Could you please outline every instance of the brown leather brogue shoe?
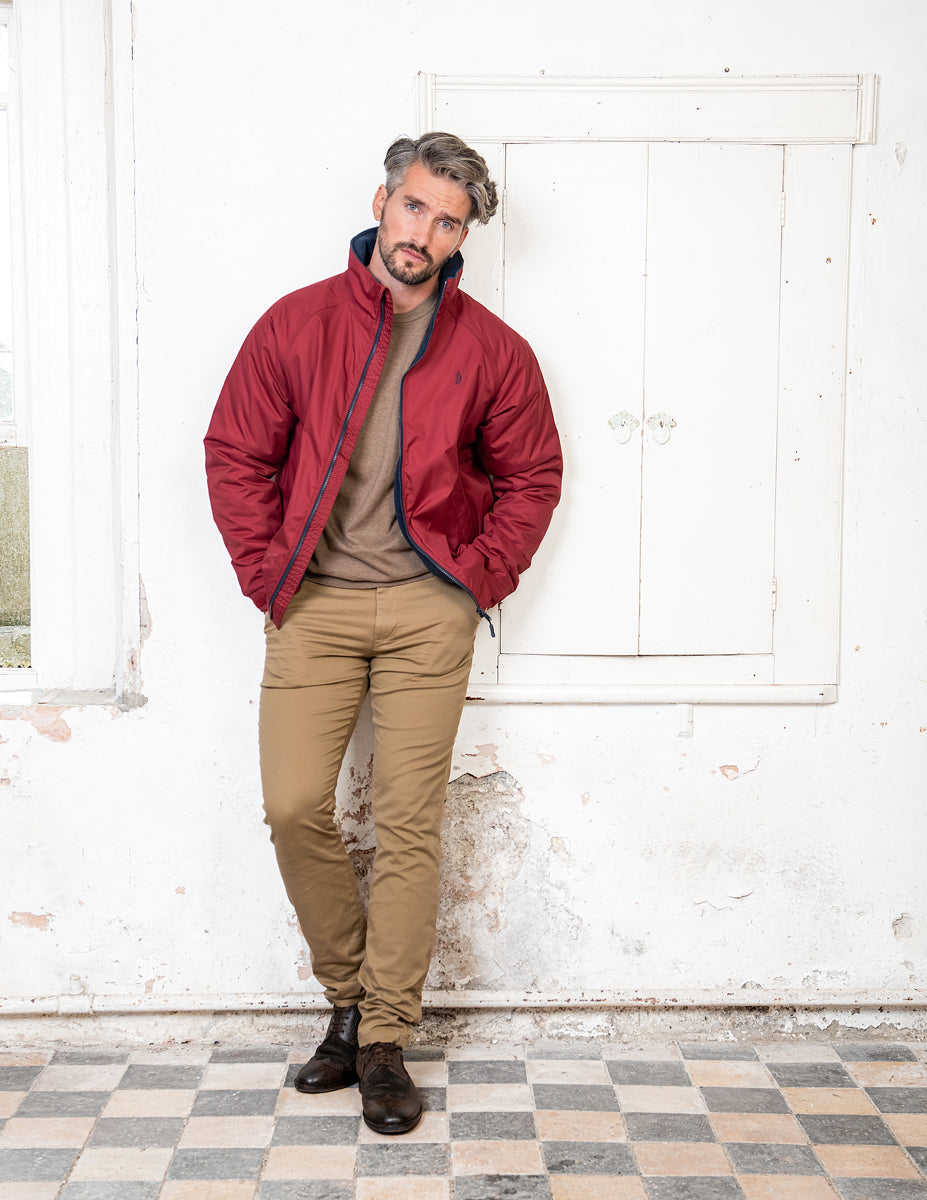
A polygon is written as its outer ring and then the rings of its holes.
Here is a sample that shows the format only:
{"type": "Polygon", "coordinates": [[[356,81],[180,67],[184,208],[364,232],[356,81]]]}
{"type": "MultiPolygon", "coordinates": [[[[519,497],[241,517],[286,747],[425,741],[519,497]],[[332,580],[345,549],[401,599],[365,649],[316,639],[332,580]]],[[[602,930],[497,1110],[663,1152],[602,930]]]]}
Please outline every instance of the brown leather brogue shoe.
{"type": "Polygon", "coordinates": [[[377,1042],[360,1048],[357,1057],[357,1065],[364,1120],[368,1127],[381,1134],[403,1134],[415,1128],[421,1119],[423,1110],[420,1096],[403,1063],[402,1050],[398,1043],[377,1042]]]}
{"type": "Polygon", "coordinates": [[[360,1014],[357,1005],[342,1008],[334,1007],[326,1035],[314,1054],[296,1075],[294,1082],[296,1089],[306,1093],[324,1093],[348,1087],[357,1081],[356,1058],[358,1051],[357,1037],[360,1014]]]}

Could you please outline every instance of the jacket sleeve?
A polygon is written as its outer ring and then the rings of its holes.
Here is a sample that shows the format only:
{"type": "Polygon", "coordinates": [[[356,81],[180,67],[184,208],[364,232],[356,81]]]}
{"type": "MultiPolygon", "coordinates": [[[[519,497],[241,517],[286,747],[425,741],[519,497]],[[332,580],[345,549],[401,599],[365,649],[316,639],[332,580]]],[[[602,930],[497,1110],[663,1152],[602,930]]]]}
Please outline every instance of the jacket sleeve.
{"type": "Polygon", "coordinates": [[[262,576],[262,564],[268,545],[282,523],[282,505],[277,473],[284,463],[295,420],[279,361],[279,345],[272,309],[260,319],[245,341],[222,388],[205,439],[207,481],[213,516],[229,553],[242,590],[262,612],[267,610],[269,602],[262,576]]]}
{"type": "Polygon", "coordinates": [[[469,546],[461,547],[456,557],[471,569],[483,569],[488,599],[484,608],[497,603],[516,588],[519,575],[528,567],[544,535],[560,497],[563,464],[560,443],[543,377],[533,352],[523,339],[517,337],[516,347],[480,427],[478,447],[481,466],[492,479],[494,504],[483,520],[481,532],[469,546]]]}

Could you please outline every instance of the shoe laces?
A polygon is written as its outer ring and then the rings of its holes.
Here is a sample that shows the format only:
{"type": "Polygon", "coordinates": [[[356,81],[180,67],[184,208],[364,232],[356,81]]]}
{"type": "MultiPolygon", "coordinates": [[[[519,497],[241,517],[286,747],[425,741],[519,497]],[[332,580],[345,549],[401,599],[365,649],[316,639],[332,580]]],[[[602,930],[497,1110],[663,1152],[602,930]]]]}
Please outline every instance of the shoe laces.
{"type": "Polygon", "coordinates": [[[395,1070],[401,1066],[401,1047],[396,1043],[376,1042],[362,1048],[365,1070],[372,1070],[380,1066],[385,1066],[395,1070]]]}

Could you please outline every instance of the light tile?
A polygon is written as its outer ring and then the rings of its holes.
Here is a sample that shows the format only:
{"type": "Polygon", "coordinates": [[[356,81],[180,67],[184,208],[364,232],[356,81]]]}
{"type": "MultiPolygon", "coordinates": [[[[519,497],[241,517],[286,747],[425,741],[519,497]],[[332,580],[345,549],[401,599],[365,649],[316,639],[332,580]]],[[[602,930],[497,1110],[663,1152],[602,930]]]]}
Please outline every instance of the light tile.
{"type": "Polygon", "coordinates": [[[589,1141],[593,1142],[626,1141],[627,1137],[623,1116],[613,1112],[564,1111],[539,1111],[534,1115],[540,1140],[563,1141],[589,1141]]]}
{"type": "Polygon", "coordinates": [[[915,1062],[845,1062],[844,1066],[860,1087],[896,1087],[913,1086],[922,1087],[927,1086],[927,1064],[915,1062]]]}
{"type": "Polygon", "coordinates": [[[533,1096],[530,1085],[525,1084],[460,1084],[447,1087],[447,1107],[449,1111],[521,1111],[530,1110],[534,1107],[533,1096]]]}
{"type": "Polygon", "coordinates": [[[616,1085],[615,1089],[622,1112],[680,1113],[699,1113],[707,1111],[700,1093],[694,1087],[690,1088],[668,1086],[616,1085]]]}
{"type": "Polygon", "coordinates": [[[69,1176],[70,1181],[100,1181],[159,1180],[163,1178],[173,1154],[172,1148],[151,1147],[145,1148],[112,1147],[98,1148],[89,1147],[83,1150],[69,1176]]]}
{"type": "Polygon", "coordinates": [[[643,1182],[636,1177],[555,1175],[550,1178],[552,1200],[647,1200],[643,1182]]]}
{"type": "Polygon", "coordinates": [[[747,1175],[737,1177],[746,1200],[834,1200],[835,1192],[826,1180],[818,1176],[789,1176],[781,1175],[747,1175]]]}
{"type": "Polygon", "coordinates": [[[189,1118],[178,1144],[179,1148],[202,1147],[266,1147],[273,1136],[274,1116],[206,1116],[189,1118]]]}
{"type": "Polygon", "coordinates": [[[215,1048],[212,1044],[208,1045],[191,1044],[187,1046],[174,1045],[160,1049],[151,1047],[141,1048],[132,1052],[129,1057],[129,1063],[133,1065],[170,1065],[191,1066],[208,1064],[215,1048]]]}
{"type": "MultiPolygon", "coordinates": [[[[410,1132],[401,1136],[402,1144],[449,1142],[449,1123],[448,1114],[444,1112],[425,1112],[419,1124],[410,1132]]],[[[379,1143],[395,1143],[397,1135],[388,1135],[375,1132],[362,1122],[358,1140],[360,1144],[379,1143]]]]}
{"type": "Polygon", "coordinates": [[[853,1114],[858,1115],[868,1115],[877,1113],[877,1109],[865,1093],[851,1088],[830,1089],[824,1088],[782,1088],[782,1093],[793,1111],[800,1114],[839,1115],[853,1114]]]}
{"type": "Polygon", "coordinates": [[[182,1117],[190,1114],[197,1094],[195,1089],[118,1089],[112,1093],[100,1116],[108,1118],[161,1117],[182,1117]]]}
{"type": "Polygon", "coordinates": [[[450,1192],[450,1180],[444,1178],[417,1176],[413,1178],[381,1177],[370,1177],[356,1180],[355,1188],[355,1200],[449,1200],[450,1192]]]}
{"type": "Polygon", "coordinates": [[[833,1047],[816,1043],[756,1043],[754,1047],[761,1061],[781,1063],[817,1063],[842,1061],[833,1047]]]}
{"type": "Polygon", "coordinates": [[[281,1090],[276,1108],[276,1115],[304,1116],[319,1115],[360,1115],[362,1110],[360,1095],[356,1087],[353,1087],[334,1092],[315,1095],[299,1093],[295,1088],[286,1088],[281,1090]]]}
{"type": "Polygon", "coordinates": [[[445,1052],[445,1061],[499,1061],[524,1059],[526,1055],[525,1047],[517,1047],[480,1044],[471,1046],[458,1047],[448,1047],[445,1052]]]}
{"type": "Polygon", "coordinates": [[[257,1183],[250,1181],[222,1180],[199,1180],[183,1181],[176,1180],[164,1182],[159,1195],[159,1200],[253,1200],[257,1193],[257,1183]]]}
{"type": "Polygon", "coordinates": [[[927,1146],[927,1114],[884,1114],[883,1119],[895,1136],[903,1145],[922,1147],[927,1146]]]}
{"type": "Polygon", "coordinates": [[[700,1087],[743,1087],[766,1088],[776,1086],[772,1076],[761,1062],[712,1060],[689,1060],[686,1064],[693,1083],[700,1087]]]}
{"type": "Polygon", "coordinates": [[[41,1091],[110,1091],[117,1086],[126,1069],[125,1062],[100,1065],[62,1065],[54,1064],[46,1067],[35,1082],[32,1090],[41,1091]]]}
{"type": "Polygon", "coordinates": [[[93,1117],[49,1117],[45,1118],[11,1118],[0,1131],[0,1148],[69,1148],[83,1146],[95,1122],[93,1117]]]}
{"type": "Polygon", "coordinates": [[[837,1177],[914,1178],[920,1178],[919,1173],[901,1147],[864,1145],[816,1145],[814,1149],[823,1166],[832,1175],[837,1177]]]}
{"type": "Polygon", "coordinates": [[[275,1089],[282,1086],[286,1071],[286,1063],[243,1063],[239,1064],[221,1063],[210,1063],[205,1068],[200,1086],[201,1090],[211,1089],[236,1090],[275,1089]]]}
{"type": "Polygon", "coordinates": [[[494,1141],[454,1142],[451,1147],[453,1175],[494,1175],[543,1174],[545,1170],[537,1143],[525,1141],[498,1140],[494,1141]]]}
{"type": "Polygon", "coordinates": [[[807,1137],[798,1122],[792,1116],[781,1114],[760,1114],[712,1113],[709,1118],[711,1124],[721,1142],[752,1142],[770,1144],[803,1144],[807,1142],[807,1137]]]}
{"type": "Polygon", "coordinates": [[[541,1060],[533,1059],[526,1062],[527,1080],[530,1084],[596,1084],[607,1085],[611,1082],[605,1062],[601,1060],[541,1060]]]}
{"type": "Polygon", "coordinates": [[[358,1149],[354,1146],[313,1145],[309,1146],[272,1146],[266,1155],[262,1178],[268,1180],[325,1179],[347,1179],[353,1177],[358,1149]]]}
{"type": "Polygon", "coordinates": [[[442,1061],[411,1061],[405,1063],[408,1073],[418,1087],[433,1086],[443,1087],[447,1085],[448,1075],[447,1063],[442,1061]]]}
{"type": "Polygon", "coordinates": [[[13,1115],[26,1095],[26,1091],[0,1091],[0,1119],[5,1119],[13,1115]]]}
{"type": "Polygon", "coordinates": [[[608,1060],[665,1061],[682,1061],[682,1056],[676,1044],[666,1043],[657,1043],[637,1042],[608,1044],[603,1047],[602,1058],[608,1060]]]}
{"type": "Polygon", "coordinates": [[[641,1174],[647,1176],[721,1176],[731,1174],[731,1169],[721,1145],[709,1143],[690,1143],[642,1142],[631,1144],[641,1174]]]}
{"type": "Polygon", "coordinates": [[[0,1067],[7,1066],[40,1066],[49,1062],[52,1056],[50,1052],[6,1051],[0,1051],[0,1067]]]}
{"type": "Polygon", "coordinates": [[[0,1182],[0,1200],[56,1200],[60,1186],[59,1182],[0,1182]]]}

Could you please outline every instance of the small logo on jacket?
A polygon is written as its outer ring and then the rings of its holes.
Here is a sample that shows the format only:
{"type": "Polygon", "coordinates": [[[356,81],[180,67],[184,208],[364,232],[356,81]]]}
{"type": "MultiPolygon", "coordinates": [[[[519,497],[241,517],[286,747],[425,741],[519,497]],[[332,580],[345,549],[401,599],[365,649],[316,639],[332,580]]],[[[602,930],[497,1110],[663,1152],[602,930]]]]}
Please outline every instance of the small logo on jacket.
{"type": "Polygon", "coordinates": [[[459,370],[456,374],[456,378],[455,383],[459,385],[462,381],[463,378],[459,370]]]}

